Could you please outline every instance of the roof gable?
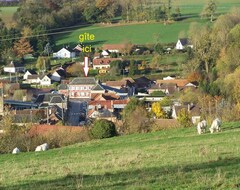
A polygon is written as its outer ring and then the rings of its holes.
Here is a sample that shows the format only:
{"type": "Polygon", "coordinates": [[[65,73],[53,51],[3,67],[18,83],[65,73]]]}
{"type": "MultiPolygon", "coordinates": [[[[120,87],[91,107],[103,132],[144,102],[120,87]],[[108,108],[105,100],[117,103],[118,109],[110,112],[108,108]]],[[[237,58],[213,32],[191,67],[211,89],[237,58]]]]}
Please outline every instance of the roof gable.
{"type": "Polygon", "coordinates": [[[96,82],[95,78],[91,77],[77,77],[79,78],[74,78],[70,83],[70,85],[95,85],[96,83],[96,82]]]}

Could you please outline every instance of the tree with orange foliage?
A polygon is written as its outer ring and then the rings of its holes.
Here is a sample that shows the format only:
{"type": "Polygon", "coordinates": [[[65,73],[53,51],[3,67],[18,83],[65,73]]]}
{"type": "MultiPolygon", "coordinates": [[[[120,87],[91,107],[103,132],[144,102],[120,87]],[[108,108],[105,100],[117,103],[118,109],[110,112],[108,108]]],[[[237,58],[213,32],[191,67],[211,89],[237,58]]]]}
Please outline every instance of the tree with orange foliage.
{"type": "Polygon", "coordinates": [[[20,38],[19,40],[14,43],[14,51],[17,56],[21,58],[25,57],[23,56],[29,53],[33,52],[33,50],[29,42],[26,38],[20,38]]]}

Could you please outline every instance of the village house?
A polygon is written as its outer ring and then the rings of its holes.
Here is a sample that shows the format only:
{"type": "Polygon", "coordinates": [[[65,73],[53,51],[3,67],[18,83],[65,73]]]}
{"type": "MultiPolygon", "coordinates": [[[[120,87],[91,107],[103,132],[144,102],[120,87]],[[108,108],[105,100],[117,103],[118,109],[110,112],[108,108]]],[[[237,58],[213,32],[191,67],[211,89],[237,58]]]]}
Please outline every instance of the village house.
{"type": "Polygon", "coordinates": [[[37,75],[37,73],[33,70],[27,70],[24,74],[23,79],[25,80],[29,78],[27,77],[33,75],[37,75]]]}
{"type": "Polygon", "coordinates": [[[133,79],[129,78],[123,78],[122,80],[116,81],[106,81],[106,86],[107,86],[121,90],[126,93],[129,95],[127,96],[133,96],[135,93],[136,88],[135,87],[135,81],[133,79]]]}
{"type": "Polygon", "coordinates": [[[110,63],[113,61],[118,61],[116,60],[122,61],[122,59],[120,58],[96,58],[98,59],[93,59],[93,69],[109,69],[110,67],[110,63]]]}
{"type": "Polygon", "coordinates": [[[195,124],[199,122],[201,118],[201,108],[199,106],[187,103],[189,104],[185,105],[173,105],[172,110],[172,117],[173,119],[177,119],[180,111],[184,109],[185,110],[191,115],[191,120],[193,124],[195,124]]]}
{"type": "Polygon", "coordinates": [[[177,50],[182,50],[186,48],[187,47],[193,48],[193,45],[191,44],[189,39],[187,38],[182,38],[178,40],[175,47],[177,50]]]}
{"type": "Polygon", "coordinates": [[[58,82],[59,82],[63,79],[65,79],[66,75],[66,73],[64,69],[63,68],[59,68],[59,69],[53,72],[51,76],[51,80],[58,82]]]}
{"type": "Polygon", "coordinates": [[[104,44],[102,47],[103,50],[106,50],[111,53],[116,53],[121,54],[125,52],[126,50],[131,51],[132,51],[132,50],[134,47],[134,45],[130,44],[104,44]]]}
{"type": "Polygon", "coordinates": [[[167,80],[158,80],[157,79],[156,84],[162,86],[160,85],[166,84],[164,85],[168,84],[172,84],[177,85],[175,86],[179,88],[179,90],[183,90],[185,88],[191,87],[195,87],[195,88],[197,87],[197,83],[195,82],[190,82],[186,79],[169,79],[167,80]]]}
{"type": "Polygon", "coordinates": [[[69,95],[68,84],[60,84],[58,87],[58,93],[61,94],[62,94],[66,97],[69,95]]]}
{"type": "Polygon", "coordinates": [[[119,117],[119,113],[122,111],[129,101],[130,100],[126,99],[124,100],[97,100],[91,101],[89,102],[88,111],[88,116],[89,118],[100,119],[106,119],[111,121],[116,122],[117,118],[119,117]]]}
{"type": "Polygon", "coordinates": [[[69,83],[68,87],[69,91],[69,98],[86,99],[90,99],[91,97],[91,91],[96,84],[97,84],[95,78],[91,77],[77,77],[79,78],[75,78],[69,83]]]}
{"type": "Polygon", "coordinates": [[[76,57],[76,55],[75,51],[72,50],[68,47],[64,48],[63,48],[58,51],[59,52],[53,53],[53,58],[59,58],[57,59],[66,58],[72,58],[76,57]]]}
{"type": "Polygon", "coordinates": [[[34,75],[29,75],[25,76],[27,77],[25,81],[22,81],[26,84],[38,84],[44,86],[50,86],[52,82],[51,80],[51,76],[50,75],[46,75],[42,74],[43,75],[32,74],[34,75]]]}
{"type": "Polygon", "coordinates": [[[5,66],[4,66],[3,70],[4,68],[4,72],[10,73],[14,73],[25,72],[25,67],[21,64],[17,62],[11,61],[10,64],[9,64],[5,66]]]}

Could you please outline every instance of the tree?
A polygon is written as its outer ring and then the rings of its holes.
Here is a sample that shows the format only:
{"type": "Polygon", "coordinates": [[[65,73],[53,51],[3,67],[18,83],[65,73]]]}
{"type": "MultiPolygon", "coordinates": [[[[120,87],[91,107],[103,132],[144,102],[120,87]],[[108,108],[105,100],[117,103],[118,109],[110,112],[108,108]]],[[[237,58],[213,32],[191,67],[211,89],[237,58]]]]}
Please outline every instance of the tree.
{"type": "Polygon", "coordinates": [[[154,50],[158,55],[163,55],[164,53],[164,49],[162,44],[161,43],[157,43],[156,45],[155,43],[154,50]]]}
{"type": "Polygon", "coordinates": [[[33,50],[29,42],[26,38],[20,38],[19,40],[14,43],[14,51],[17,56],[21,58],[25,57],[23,56],[29,53],[33,52],[33,50]]]}
{"type": "Polygon", "coordinates": [[[132,76],[136,75],[138,73],[138,69],[137,65],[134,60],[131,60],[130,63],[129,75],[132,76]]]}
{"type": "Polygon", "coordinates": [[[216,1],[214,0],[209,0],[207,4],[205,6],[201,14],[202,17],[209,17],[211,22],[213,22],[214,17],[217,7],[216,1]]]}
{"type": "Polygon", "coordinates": [[[44,50],[44,52],[43,53],[48,56],[50,55],[51,52],[52,54],[52,48],[49,42],[45,45],[44,50]]]}
{"type": "Polygon", "coordinates": [[[40,71],[44,71],[44,72],[51,69],[51,63],[49,58],[45,57],[39,56],[37,60],[36,68],[40,71]]]}
{"type": "Polygon", "coordinates": [[[158,118],[166,118],[166,114],[163,109],[162,110],[161,103],[159,102],[154,102],[152,105],[152,109],[151,109],[154,114],[156,117],[156,118],[160,119],[158,118]]]}
{"type": "Polygon", "coordinates": [[[84,73],[83,66],[79,63],[78,62],[68,67],[67,68],[66,70],[67,74],[71,76],[82,77],[84,76],[84,73]]]}
{"type": "Polygon", "coordinates": [[[134,97],[132,98],[131,98],[129,102],[125,107],[123,111],[123,119],[127,118],[129,114],[130,115],[138,106],[144,106],[144,102],[139,100],[140,99],[138,99],[134,97]]]}
{"type": "Polygon", "coordinates": [[[96,120],[93,125],[93,128],[91,129],[91,133],[94,138],[96,139],[100,139],[112,137],[117,135],[116,128],[115,129],[115,124],[113,122],[106,120],[102,119],[100,120],[96,120]]]}
{"type": "Polygon", "coordinates": [[[181,109],[178,114],[178,118],[177,119],[180,125],[185,128],[190,127],[192,126],[191,117],[187,110],[185,109],[181,109]]]}
{"type": "Polygon", "coordinates": [[[162,59],[163,58],[159,55],[154,55],[154,56],[151,61],[150,64],[150,66],[152,69],[159,68],[160,63],[162,59]]]}
{"type": "Polygon", "coordinates": [[[130,114],[126,116],[124,123],[124,132],[128,134],[139,133],[145,133],[149,131],[150,129],[150,124],[151,124],[148,112],[147,111],[143,106],[136,106],[130,114]]]}

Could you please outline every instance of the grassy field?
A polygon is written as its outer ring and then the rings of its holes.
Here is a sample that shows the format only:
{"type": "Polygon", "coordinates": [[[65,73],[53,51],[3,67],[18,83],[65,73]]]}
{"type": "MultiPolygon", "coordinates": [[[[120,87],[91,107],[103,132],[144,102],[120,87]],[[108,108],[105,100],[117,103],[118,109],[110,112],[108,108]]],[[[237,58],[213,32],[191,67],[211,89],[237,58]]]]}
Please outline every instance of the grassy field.
{"type": "Polygon", "coordinates": [[[197,135],[195,128],[167,130],[148,134],[132,135],[83,143],[59,149],[55,149],[39,153],[22,153],[19,155],[0,155],[0,189],[108,189],[116,190],[121,189],[198,189],[240,189],[240,151],[239,147],[240,141],[240,123],[229,123],[223,125],[223,132],[216,134],[209,134],[197,135]]]}
{"type": "MultiPolygon", "coordinates": [[[[154,43],[154,37],[156,34],[160,35],[160,38],[163,43],[168,43],[175,42],[178,38],[179,33],[183,31],[186,33],[188,30],[191,22],[197,22],[205,24],[209,21],[200,19],[199,15],[204,7],[205,1],[179,0],[174,3],[179,5],[184,19],[182,21],[173,23],[169,25],[165,25],[161,23],[146,23],[138,24],[122,25],[116,24],[112,25],[102,26],[97,25],[81,27],[74,30],[73,29],[66,33],[56,36],[56,44],[58,49],[64,45],[70,45],[75,46],[78,42],[78,38],[79,34],[86,32],[92,33],[96,36],[96,40],[90,43],[95,46],[100,46],[105,43],[110,43],[112,44],[117,43],[121,43],[126,40],[128,40],[135,44],[139,44],[154,43]]],[[[217,0],[218,4],[217,15],[221,14],[226,13],[233,7],[240,7],[240,2],[237,0],[228,0],[227,2],[223,0],[217,0]]]]}
{"type": "Polygon", "coordinates": [[[13,15],[17,10],[18,7],[0,7],[0,16],[3,20],[7,26],[12,26],[10,25],[14,24],[13,19],[13,15]]]}

